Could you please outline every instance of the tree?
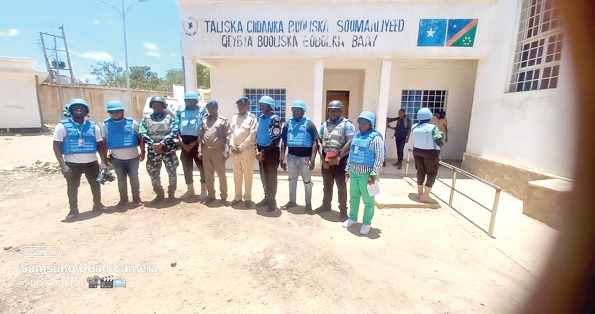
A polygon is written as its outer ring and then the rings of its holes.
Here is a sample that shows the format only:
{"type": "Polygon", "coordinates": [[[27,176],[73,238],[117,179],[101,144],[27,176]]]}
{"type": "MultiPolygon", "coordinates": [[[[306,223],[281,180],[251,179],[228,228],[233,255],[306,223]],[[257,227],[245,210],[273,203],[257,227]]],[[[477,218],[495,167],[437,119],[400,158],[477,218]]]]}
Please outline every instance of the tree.
{"type": "Polygon", "coordinates": [[[210,70],[206,67],[200,64],[197,64],[197,69],[196,67],[197,75],[197,86],[200,88],[210,88],[210,70]]]}
{"type": "Polygon", "coordinates": [[[115,62],[109,62],[106,61],[102,62],[98,62],[96,66],[92,66],[91,68],[92,70],[90,74],[95,76],[100,85],[111,86],[115,86],[120,87],[125,86],[125,70],[115,62]]]}
{"type": "Polygon", "coordinates": [[[130,72],[130,84],[131,88],[151,90],[158,90],[160,86],[162,79],[158,77],[157,73],[151,71],[151,67],[147,66],[132,66],[129,68],[130,72]]]}
{"type": "Polygon", "coordinates": [[[184,77],[182,69],[171,69],[166,71],[165,77],[162,81],[160,85],[160,90],[168,91],[172,91],[172,87],[174,84],[177,85],[183,85],[184,83],[184,77]]]}

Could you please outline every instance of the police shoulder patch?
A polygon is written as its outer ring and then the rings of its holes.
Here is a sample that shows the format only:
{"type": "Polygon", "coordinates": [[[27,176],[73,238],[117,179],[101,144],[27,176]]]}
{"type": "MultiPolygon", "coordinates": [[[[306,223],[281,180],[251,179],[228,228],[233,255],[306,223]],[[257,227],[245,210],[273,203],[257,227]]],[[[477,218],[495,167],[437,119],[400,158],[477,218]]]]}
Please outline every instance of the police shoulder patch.
{"type": "Polygon", "coordinates": [[[276,135],[280,134],[281,130],[278,128],[274,128],[273,133],[275,135],[276,135]]]}

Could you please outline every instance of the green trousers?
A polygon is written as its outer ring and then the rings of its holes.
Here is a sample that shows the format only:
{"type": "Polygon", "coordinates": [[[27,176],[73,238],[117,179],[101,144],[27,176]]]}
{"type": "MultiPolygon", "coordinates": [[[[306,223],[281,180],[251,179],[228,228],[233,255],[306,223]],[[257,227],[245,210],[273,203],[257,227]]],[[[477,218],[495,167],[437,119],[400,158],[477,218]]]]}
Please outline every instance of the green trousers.
{"type": "Polygon", "coordinates": [[[370,196],[367,189],[370,173],[361,174],[357,174],[351,171],[350,172],[350,219],[354,221],[358,221],[358,215],[360,203],[360,198],[364,199],[363,200],[364,206],[363,225],[371,225],[371,221],[374,215],[374,210],[375,202],[374,197],[370,196]]]}

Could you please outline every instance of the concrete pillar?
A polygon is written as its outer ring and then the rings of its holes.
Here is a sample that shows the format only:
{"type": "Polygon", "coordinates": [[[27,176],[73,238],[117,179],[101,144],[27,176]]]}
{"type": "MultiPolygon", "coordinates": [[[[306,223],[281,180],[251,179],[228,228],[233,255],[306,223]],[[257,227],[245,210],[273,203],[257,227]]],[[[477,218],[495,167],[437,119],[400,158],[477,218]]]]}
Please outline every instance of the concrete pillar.
{"type": "Polygon", "coordinates": [[[378,103],[378,107],[376,113],[376,130],[382,134],[386,140],[386,122],[388,105],[389,97],[391,76],[392,66],[392,60],[389,58],[384,58],[382,61],[381,73],[379,91],[378,103]]]}
{"type": "Polygon", "coordinates": [[[196,67],[197,65],[195,59],[191,56],[184,56],[184,83],[185,91],[196,91],[197,89],[197,82],[196,67]]]}
{"type": "Polygon", "coordinates": [[[321,58],[316,58],[314,64],[314,74],[313,103],[313,107],[312,111],[313,113],[311,117],[314,124],[318,127],[322,122],[323,117],[324,99],[323,91],[324,75],[324,60],[321,58]]]}

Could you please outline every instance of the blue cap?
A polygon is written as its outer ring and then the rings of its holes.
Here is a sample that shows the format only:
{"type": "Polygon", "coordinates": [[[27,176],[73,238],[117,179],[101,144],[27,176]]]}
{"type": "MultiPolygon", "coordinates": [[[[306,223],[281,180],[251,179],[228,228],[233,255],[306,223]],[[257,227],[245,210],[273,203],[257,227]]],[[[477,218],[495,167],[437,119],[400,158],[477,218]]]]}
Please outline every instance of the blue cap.
{"type": "Polygon", "coordinates": [[[245,103],[249,103],[249,99],[246,97],[243,97],[239,98],[236,102],[236,104],[245,103]]]}
{"type": "Polygon", "coordinates": [[[214,106],[218,107],[218,102],[215,100],[211,100],[207,102],[206,105],[207,106],[214,106]]]}

